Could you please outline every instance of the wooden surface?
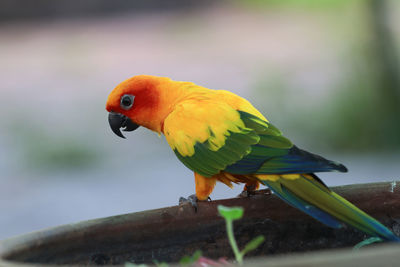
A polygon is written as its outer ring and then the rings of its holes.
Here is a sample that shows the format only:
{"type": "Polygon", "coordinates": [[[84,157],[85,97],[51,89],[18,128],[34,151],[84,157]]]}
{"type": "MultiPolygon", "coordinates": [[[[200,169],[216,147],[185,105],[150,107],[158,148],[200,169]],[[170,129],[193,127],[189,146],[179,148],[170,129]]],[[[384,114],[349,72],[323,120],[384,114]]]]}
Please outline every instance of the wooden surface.
{"type": "MultiPolygon", "coordinates": [[[[312,251],[324,249],[350,247],[366,238],[364,234],[351,228],[333,229],[325,226],[306,215],[287,205],[267,190],[263,190],[258,194],[249,198],[237,198],[201,203],[196,214],[190,205],[177,206],[93,220],[49,229],[17,237],[0,242],[0,258],[4,261],[56,264],[122,264],[128,261],[150,263],[154,260],[170,262],[177,262],[183,255],[191,255],[196,249],[201,249],[204,255],[211,258],[232,257],[232,253],[226,237],[224,222],[217,214],[217,206],[220,204],[228,206],[242,206],[245,210],[244,218],[234,223],[235,233],[240,247],[259,234],[263,234],[267,241],[247,256],[268,256],[275,254],[312,251]]],[[[354,185],[332,188],[338,193],[386,225],[399,235],[400,229],[400,190],[395,183],[377,183],[373,184],[354,185]]]]}

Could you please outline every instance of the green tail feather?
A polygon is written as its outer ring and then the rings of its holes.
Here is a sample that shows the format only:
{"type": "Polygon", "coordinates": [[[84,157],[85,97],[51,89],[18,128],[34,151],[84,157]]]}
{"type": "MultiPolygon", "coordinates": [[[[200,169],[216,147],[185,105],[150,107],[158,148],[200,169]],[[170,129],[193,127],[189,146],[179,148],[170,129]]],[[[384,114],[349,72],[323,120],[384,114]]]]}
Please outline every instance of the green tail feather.
{"type": "Polygon", "coordinates": [[[396,236],[388,229],[376,220],[337,194],[333,192],[328,188],[314,175],[301,175],[299,179],[291,180],[283,178],[276,181],[270,181],[262,180],[261,182],[267,186],[281,198],[290,204],[329,226],[337,228],[341,226],[340,222],[346,223],[372,236],[379,237],[386,240],[400,242],[400,238],[396,236]]]}

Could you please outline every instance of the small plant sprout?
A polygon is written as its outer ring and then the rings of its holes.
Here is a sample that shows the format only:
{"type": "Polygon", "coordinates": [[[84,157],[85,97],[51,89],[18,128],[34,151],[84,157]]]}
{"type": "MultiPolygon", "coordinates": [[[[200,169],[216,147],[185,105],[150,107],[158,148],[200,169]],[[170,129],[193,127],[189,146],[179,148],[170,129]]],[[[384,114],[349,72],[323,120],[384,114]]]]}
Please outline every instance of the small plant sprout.
{"type": "Polygon", "coordinates": [[[202,252],[200,250],[196,250],[192,256],[186,256],[182,257],[180,261],[179,260],[180,265],[184,266],[191,265],[198,261],[202,255],[202,252]]]}
{"type": "Polygon", "coordinates": [[[373,237],[369,238],[360,242],[353,247],[353,250],[358,250],[363,247],[374,243],[383,242],[383,240],[381,238],[377,237],[373,237]]]}
{"type": "Polygon", "coordinates": [[[244,211],[242,207],[227,207],[219,204],[218,209],[219,214],[225,219],[228,239],[234,253],[236,261],[241,265],[243,265],[243,259],[244,255],[250,251],[255,249],[266,239],[261,235],[255,238],[245,245],[244,249],[240,252],[234,236],[233,225],[233,220],[237,220],[242,218],[244,211]]]}

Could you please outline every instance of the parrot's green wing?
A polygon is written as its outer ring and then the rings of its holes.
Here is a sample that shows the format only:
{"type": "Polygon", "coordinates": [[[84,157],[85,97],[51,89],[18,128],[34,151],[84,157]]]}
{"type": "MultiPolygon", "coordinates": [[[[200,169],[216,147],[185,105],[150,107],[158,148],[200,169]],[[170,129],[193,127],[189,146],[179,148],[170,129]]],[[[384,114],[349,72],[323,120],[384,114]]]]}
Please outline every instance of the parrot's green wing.
{"type": "Polygon", "coordinates": [[[247,154],[239,161],[226,167],[225,171],[236,174],[278,174],[301,173],[308,173],[332,171],[336,170],[341,171],[347,171],[347,169],[342,165],[319,156],[300,149],[293,145],[289,140],[282,136],[281,132],[271,124],[251,114],[239,110],[240,116],[246,127],[253,128],[261,140],[256,144],[251,146],[251,152],[247,154]]]}
{"type": "Polygon", "coordinates": [[[247,127],[241,119],[239,113],[228,105],[223,103],[217,103],[209,101],[201,103],[197,101],[187,101],[177,106],[173,112],[165,119],[164,126],[164,133],[169,144],[179,159],[190,169],[206,177],[210,177],[225,169],[227,166],[239,161],[246,155],[252,152],[251,146],[257,144],[261,139],[254,129],[247,127]]]}
{"type": "Polygon", "coordinates": [[[327,171],[338,169],[339,165],[323,158],[301,150],[294,146],[278,129],[268,122],[251,114],[236,110],[224,103],[207,101],[200,104],[194,101],[187,101],[177,106],[164,122],[164,132],[169,144],[179,159],[190,169],[206,177],[210,177],[222,171],[226,171],[234,174],[307,173],[319,171],[327,171]]]}

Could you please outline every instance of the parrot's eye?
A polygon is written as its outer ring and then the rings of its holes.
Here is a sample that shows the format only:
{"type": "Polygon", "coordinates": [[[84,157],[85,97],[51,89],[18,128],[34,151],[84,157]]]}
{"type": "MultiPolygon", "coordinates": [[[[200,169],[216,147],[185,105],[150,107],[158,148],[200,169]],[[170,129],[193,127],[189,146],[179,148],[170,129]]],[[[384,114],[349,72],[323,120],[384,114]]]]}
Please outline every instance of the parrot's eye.
{"type": "Polygon", "coordinates": [[[121,108],[125,109],[126,110],[130,109],[132,107],[134,100],[134,96],[132,95],[126,95],[128,94],[121,96],[120,104],[121,108]]]}

